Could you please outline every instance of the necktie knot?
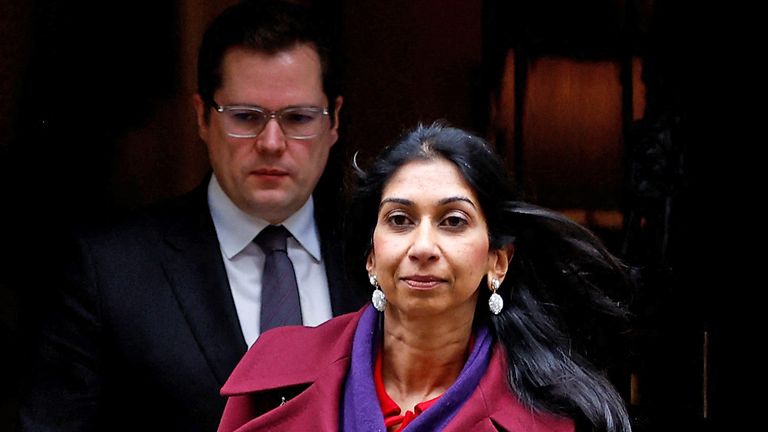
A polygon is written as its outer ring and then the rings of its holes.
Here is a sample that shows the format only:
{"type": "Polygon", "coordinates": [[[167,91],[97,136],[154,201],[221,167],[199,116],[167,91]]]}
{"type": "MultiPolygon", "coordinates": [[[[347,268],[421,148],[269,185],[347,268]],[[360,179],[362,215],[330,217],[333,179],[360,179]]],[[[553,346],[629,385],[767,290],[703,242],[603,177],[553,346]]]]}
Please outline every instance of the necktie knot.
{"type": "Polygon", "coordinates": [[[264,251],[265,254],[269,254],[275,251],[286,251],[287,237],[290,235],[286,229],[281,225],[280,226],[270,225],[261,231],[253,241],[264,251]]]}

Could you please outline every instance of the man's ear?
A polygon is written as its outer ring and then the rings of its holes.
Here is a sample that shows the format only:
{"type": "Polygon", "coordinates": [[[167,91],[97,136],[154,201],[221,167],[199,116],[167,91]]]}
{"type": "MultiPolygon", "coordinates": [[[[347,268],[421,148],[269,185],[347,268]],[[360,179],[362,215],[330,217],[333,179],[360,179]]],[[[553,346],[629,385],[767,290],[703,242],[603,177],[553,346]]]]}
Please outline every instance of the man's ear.
{"type": "Polygon", "coordinates": [[[331,145],[335,144],[338,139],[338,131],[340,120],[340,116],[339,118],[341,108],[343,103],[343,96],[336,96],[335,102],[334,111],[332,115],[334,120],[330,132],[332,136],[332,141],[331,145]]]}
{"type": "Polygon", "coordinates": [[[193,103],[196,113],[196,119],[198,130],[198,134],[202,140],[207,142],[209,131],[208,119],[206,118],[206,114],[207,106],[203,101],[200,95],[196,93],[193,97],[193,103]]]}

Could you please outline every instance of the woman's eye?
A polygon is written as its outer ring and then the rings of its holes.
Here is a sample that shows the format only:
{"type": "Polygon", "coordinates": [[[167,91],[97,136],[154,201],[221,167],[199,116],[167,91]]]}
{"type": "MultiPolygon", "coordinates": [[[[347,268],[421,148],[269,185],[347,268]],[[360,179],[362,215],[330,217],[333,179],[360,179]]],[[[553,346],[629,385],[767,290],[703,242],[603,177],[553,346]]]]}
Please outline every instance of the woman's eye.
{"type": "Polygon", "coordinates": [[[449,216],[445,218],[444,217],[442,224],[449,227],[454,228],[461,227],[467,225],[468,222],[462,217],[458,216],[449,216]]]}
{"type": "Polygon", "coordinates": [[[390,225],[397,226],[402,226],[409,225],[410,221],[406,215],[400,214],[393,214],[395,215],[390,215],[387,220],[390,225]]]}

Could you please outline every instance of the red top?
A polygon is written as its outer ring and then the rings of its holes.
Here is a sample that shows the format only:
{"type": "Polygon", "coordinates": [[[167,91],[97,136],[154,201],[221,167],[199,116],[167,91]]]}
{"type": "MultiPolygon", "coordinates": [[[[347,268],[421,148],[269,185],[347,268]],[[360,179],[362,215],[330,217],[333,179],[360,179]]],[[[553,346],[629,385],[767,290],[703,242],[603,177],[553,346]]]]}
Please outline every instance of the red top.
{"type": "Polygon", "coordinates": [[[376,391],[384,418],[384,423],[388,430],[395,425],[400,424],[399,428],[395,429],[395,432],[401,431],[413,420],[420,414],[435,403],[437,402],[441,395],[427,401],[416,404],[414,411],[406,411],[405,414],[401,414],[401,408],[391,398],[387,393],[383,383],[382,372],[382,349],[379,349],[376,358],[374,374],[374,379],[376,391]]]}

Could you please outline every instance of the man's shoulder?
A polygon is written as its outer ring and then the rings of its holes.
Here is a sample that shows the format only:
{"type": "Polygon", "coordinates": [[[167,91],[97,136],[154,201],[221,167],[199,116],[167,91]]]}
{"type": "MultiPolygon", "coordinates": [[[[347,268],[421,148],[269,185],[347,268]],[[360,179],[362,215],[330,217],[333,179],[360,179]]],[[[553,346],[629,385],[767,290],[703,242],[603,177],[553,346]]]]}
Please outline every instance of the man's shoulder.
{"type": "Polygon", "coordinates": [[[198,188],[183,195],[163,200],[129,212],[107,221],[78,228],[74,233],[75,238],[86,243],[97,245],[114,245],[127,241],[132,242],[158,238],[170,233],[185,229],[192,232],[195,228],[211,225],[209,212],[205,193],[198,188]]]}

